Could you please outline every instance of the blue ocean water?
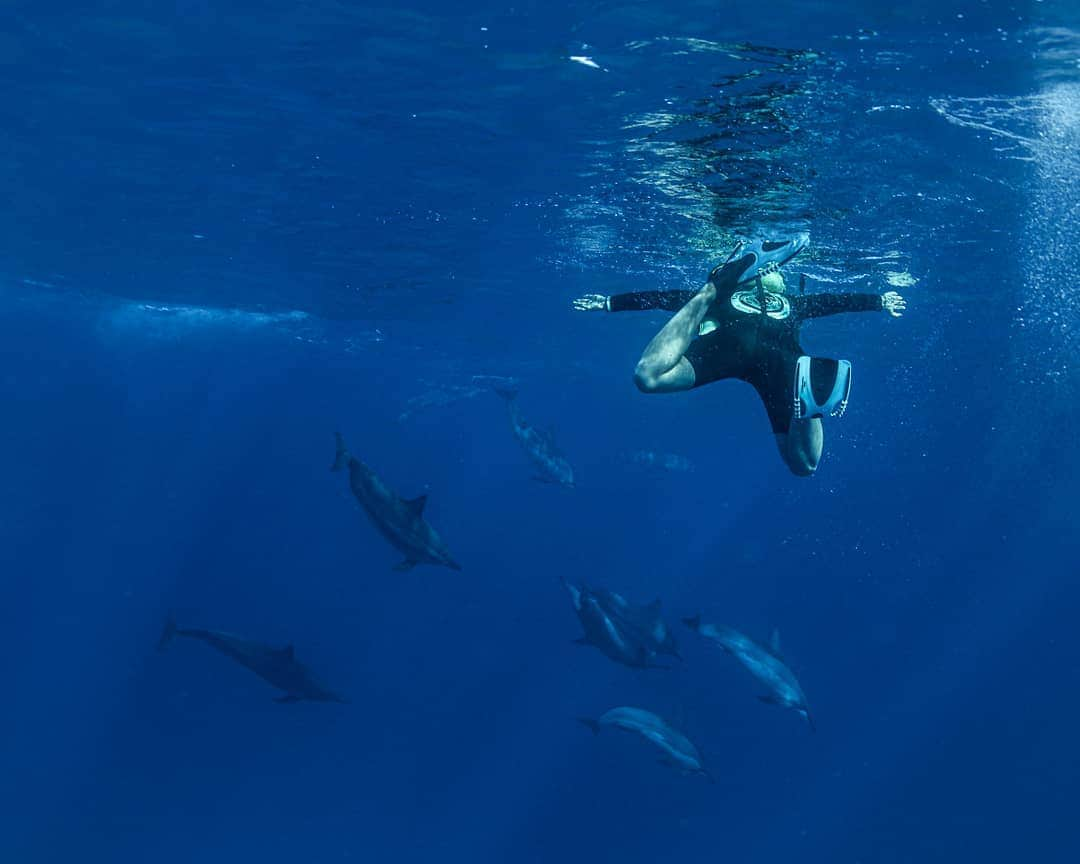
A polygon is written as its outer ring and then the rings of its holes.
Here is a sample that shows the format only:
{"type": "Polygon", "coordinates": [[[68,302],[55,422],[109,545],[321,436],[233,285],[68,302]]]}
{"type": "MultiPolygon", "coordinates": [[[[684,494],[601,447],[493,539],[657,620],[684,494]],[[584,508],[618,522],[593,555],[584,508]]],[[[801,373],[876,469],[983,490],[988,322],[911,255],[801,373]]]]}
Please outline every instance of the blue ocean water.
{"type": "Polygon", "coordinates": [[[0,715],[0,861],[621,862],[688,860],[850,862],[1077,860],[1079,655],[1076,521],[1079,313],[1073,274],[1080,217],[1080,11],[1074,2],[672,2],[357,3],[323,0],[81,4],[13,1],[0,28],[2,377],[4,710],[0,715]],[[826,427],[826,456],[811,480],[788,474],[753,390],[734,381],[666,397],[639,394],[630,373],[664,314],[602,316],[572,311],[579,294],[696,287],[740,237],[809,231],[808,290],[903,292],[906,316],[838,316],[806,325],[807,349],[855,362],[851,408],[826,427]],[[560,578],[616,589],[641,603],[659,596],[684,650],[672,669],[632,670],[571,642],[581,633],[560,578]],[[429,495],[426,512],[464,569],[392,570],[401,557],[378,535],[330,465],[335,431],[402,496],[429,495]],[[294,650],[351,704],[275,704],[273,687],[199,643],[154,648],[169,614],[182,625],[225,630],[294,650]],[[818,725],[753,698],[761,691],[739,666],[677,623],[695,612],[764,640],[777,627],[818,725]],[[667,717],[699,746],[717,782],[679,775],[640,739],[590,734],[576,719],[635,704],[667,717]],[[490,382],[514,380],[523,415],[554,435],[576,472],[575,489],[536,483],[490,382]]]}

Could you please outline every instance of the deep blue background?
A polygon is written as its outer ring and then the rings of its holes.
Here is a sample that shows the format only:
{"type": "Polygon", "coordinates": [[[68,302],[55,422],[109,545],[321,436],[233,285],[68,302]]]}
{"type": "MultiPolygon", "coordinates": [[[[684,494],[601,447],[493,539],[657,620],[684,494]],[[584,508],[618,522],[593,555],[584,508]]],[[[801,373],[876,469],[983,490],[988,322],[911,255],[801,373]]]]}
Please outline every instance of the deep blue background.
{"type": "Polygon", "coordinates": [[[5,497],[0,505],[4,709],[0,714],[0,858],[6,861],[670,861],[1075,861],[1080,660],[1075,524],[1078,310],[1072,287],[1080,180],[1080,23],[1070,3],[829,4],[673,3],[356,4],[325,1],[15,4],[0,27],[1,337],[5,497]],[[580,315],[568,303],[580,293],[694,285],[741,235],[811,230],[811,290],[885,290],[906,273],[909,315],[835,318],[806,327],[807,348],[854,359],[856,387],[848,416],[829,425],[823,467],[809,482],[786,473],[751,389],[730,381],[681,396],[643,398],[629,380],[635,358],[663,317],[580,315]],[[558,577],[589,580],[644,602],[659,594],[673,620],[697,611],[763,639],[776,625],[815,710],[818,732],[757,699],[745,674],[684,632],[685,665],[638,674],[569,643],[579,633],[558,577]],[[391,572],[397,556],[371,528],[330,466],[334,429],[402,495],[430,494],[427,513],[465,569],[391,572]],[[181,622],[287,644],[353,703],[276,705],[266,684],[202,646],[182,641],[162,656],[152,649],[169,611],[181,622]],[[573,720],[624,703],[670,717],[701,746],[719,783],[675,775],[639,740],[590,735],[573,720]],[[580,479],[574,491],[538,485],[508,430],[504,407],[473,375],[516,377],[526,418],[553,425],[580,479]],[[652,474],[631,463],[636,450],[676,453],[694,464],[691,473],[652,474]]]}

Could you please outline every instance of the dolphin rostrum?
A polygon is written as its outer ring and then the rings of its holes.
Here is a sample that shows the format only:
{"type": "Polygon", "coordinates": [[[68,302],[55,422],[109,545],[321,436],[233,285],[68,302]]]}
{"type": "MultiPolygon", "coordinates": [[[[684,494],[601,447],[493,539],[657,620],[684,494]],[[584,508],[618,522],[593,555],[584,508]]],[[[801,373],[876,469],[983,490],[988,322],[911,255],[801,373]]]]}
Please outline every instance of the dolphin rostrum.
{"type": "Polygon", "coordinates": [[[389,543],[403,553],[404,558],[394,569],[400,571],[407,570],[420,563],[425,563],[446,566],[454,570],[461,570],[460,566],[452,557],[440,536],[423,517],[427,496],[423,495],[410,500],[402,498],[394,492],[365,464],[350,454],[340,433],[336,433],[336,454],[331,470],[338,471],[347,467],[352,492],[379,531],[389,543]]]}
{"type": "Polygon", "coordinates": [[[288,703],[304,700],[347,703],[347,699],[329,689],[315,678],[306,666],[295,659],[293,645],[280,648],[245,639],[232,634],[213,630],[178,628],[170,616],[164,627],[158,643],[158,651],[164,651],[175,637],[184,637],[202,641],[244,666],[269,683],[284,692],[274,700],[280,703],[288,703]]]}
{"type": "Polygon", "coordinates": [[[596,720],[582,717],[577,719],[597,735],[603,727],[610,726],[637,733],[662,750],[665,755],[661,761],[674,767],[686,774],[701,774],[716,782],[704,765],[700,753],[690,740],[657,715],[644,709],[624,706],[611,709],[596,720]]]}
{"type": "Polygon", "coordinates": [[[648,629],[631,625],[609,609],[604,601],[604,592],[595,591],[584,585],[575,585],[564,580],[563,584],[567,590],[584,631],[584,636],[575,640],[576,644],[594,646],[611,659],[628,666],[638,668],[648,668],[658,651],[648,629]]]}
{"type": "Polygon", "coordinates": [[[555,443],[553,430],[543,432],[527,423],[521,415],[517,400],[518,391],[513,387],[497,386],[494,391],[506,401],[512,429],[516,439],[537,468],[536,480],[568,487],[574,487],[574,472],[567,460],[559,451],[555,443]]]}
{"type": "Polygon", "coordinates": [[[738,631],[721,625],[703,624],[699,616],[684,619],[685,624],[699,634],[715,642],[724,650],[735,657],[752,675],[769,689],[770,694],[757,697],[762,701],[793,709],[806,719],[811,729],[815,728],[805,695],[795,675],[782,656],[778,631],[774,630],[768,646],[763,646],[738,631]]]}

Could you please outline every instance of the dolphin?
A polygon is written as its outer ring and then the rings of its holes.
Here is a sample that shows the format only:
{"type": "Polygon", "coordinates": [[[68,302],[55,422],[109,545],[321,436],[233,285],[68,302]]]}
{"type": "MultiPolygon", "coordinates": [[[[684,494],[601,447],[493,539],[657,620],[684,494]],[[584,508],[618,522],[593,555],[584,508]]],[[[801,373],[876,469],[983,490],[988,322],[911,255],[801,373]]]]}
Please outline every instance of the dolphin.
{"type": "Polygon", "coordinates": [[[704,765],[701,755],[693,743],[684,735],[655,714],[644,709],[624,706],[611,709],[597,719],[577,718],[595,734],[599,734],[603,726],[610,726],[637,733],[662,750],[665,756],[660,760],[686,774],[701,774],[716,782],[704,765]]]}
{"type": "Polygon", "coordinates": [[[171,616],[165,624],[157,646],[159,652],[164,651],[176,636],[200,640],[244,666],[269,683],[284,692],[274,700],[280,703],[289,703],[304,700],[345,703],[349,701],[325,686],[315,678],[307,667],[295,659],[293,645],[280,648],[253,641],[228,633],[213,630],[178,628],[171,616]]]}
{"type": "Polygon", "coordinates": [[[631,603],[618,593],[598,588],[594,593],[600,605],[607,613],[624,627],[639,633],[655,653],[671,655],[681,660],[675,636],[661,615],[661,602],[659,598],[646,605],[639,605],[631,603]]]}
{"type": "Polygon", "coordinates": [[[768,646],[763,646],[741,633],[729,627],[701,623],[700,615],[684,619],[684,623],[694,631],[718,644],[724,650],[732,655],[757,679],[769,689],[770,694],[758,697],[761,701],[793,709],[804,717],[813,731],[815,727],[805,695],[795,675],[782,656],[778,631],[774,630],[768,646]]]}
{"type": "Polygon", "coordinates": [[[574,585],[564,580],[563,584],[570,595],[572,603],[584,630],[584,636],[576,640],[574,644],[594,646],[612,660],[634,668],[648,668],[656,653],[646,634],[640,630],[626,625],[614,615],[605,609],[598,592],[593,591],[584,585],[574,585]]]}
{"type": "Polygon", "coordinates": [[[507,402],[509,416],[513,432],[519,443],[536,466],[538,472],[533,476],[537,481],[569,487],[574,487],[574,472],[567,460],[560,453],[555,444],[553,430],[542,432],[529,424],[522,418],[517,401],[518,392],[516,388],[496,386],[494,391],[507,402]]]}
{"type": "Polygon", "coordinates": [[[411,500],[402,498],[395,493],[365,464],[350,454],[340,433],[336,433],[336,455],[330,470],[335,471],[348,467],[351,490],[381,534],[396,548],[403,553],[404,558],[394,569],[398,571],[408,570],[420,563],[439,564],[460,572],[461,567],[451,556],[445,544],[438,534],[422,516],[428,496],[422,495],[411,500]]]}
{"type": "Polygon", "coordinates": [[[687,473],[694,470],[693,464],[685,457],[678,454],[647,450],[639,450],[629,454],[628,461],[632,464],[646,469],[671,473],[687,473]]]}

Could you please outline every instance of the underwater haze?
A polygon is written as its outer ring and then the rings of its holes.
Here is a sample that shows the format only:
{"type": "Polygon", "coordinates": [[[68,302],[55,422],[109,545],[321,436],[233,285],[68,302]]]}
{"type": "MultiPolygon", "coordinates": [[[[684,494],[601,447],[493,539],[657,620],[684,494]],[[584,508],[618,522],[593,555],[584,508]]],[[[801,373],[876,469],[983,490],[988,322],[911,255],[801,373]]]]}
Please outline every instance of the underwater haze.
{"type": "Polygon", "coordinates": [[[80,3],[10,0],[0,26],[0,337],[4,703],[0,718],[0,860],[7,862],[588,862],[1072,862],[1080,858],[1075,822],[1080,799],[1080,540],[1077,535],[1080,314],[1075,272],[1080,221],[1080,6],[1073,0],[664,2],[248,0],[80,3]],[[847,415],[825,420],[825,453],[814,477],[795,477],[783,463],[755,390],[730,380],[682,394],[644,395],[634,385],[635,362],[671,313],[589,314],[572,308],[582,295],[697,289],[740,239],[810,234],[810,248],[787,267],[788,291],[903,293],[907,314],[828,317],[803,328],[807,350],[854,363],[847,415]],[[617,593],[634,605],[600,610],[623,638],[641,646],[658,607],[679,649],[635,666],[589,644],[564,583],[617,593]],[[694,618],[744,633],[797,676],[814,722],[780,706],[734,658],[681,623],[694,618]],[[336,433],[389,491],[365,505],[359,469],[333,472],[336,433]],[[428,562],[401,534],[429,526],[445,545],[445,567],[428,562]],[[681,734],[647,738],[654,714],[681,734]]]}

